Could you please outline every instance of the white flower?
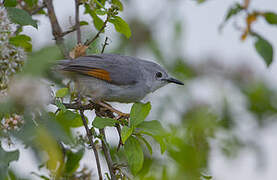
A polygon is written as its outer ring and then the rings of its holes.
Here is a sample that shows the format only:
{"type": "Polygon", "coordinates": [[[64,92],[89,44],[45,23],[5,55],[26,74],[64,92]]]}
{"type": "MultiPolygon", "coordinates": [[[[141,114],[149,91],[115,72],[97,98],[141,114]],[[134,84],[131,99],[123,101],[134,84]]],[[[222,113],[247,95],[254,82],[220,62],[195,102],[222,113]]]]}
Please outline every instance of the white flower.
{"type": "Polygon", "coordinates": [[[47,84],[38,79],[30,77],[21,77],[23,78],[18,78],[11,81],[9,85],[8,91],[8,95],[19,104],[20,104],[24,106],[41,107],[49,104],[51,100],[51,91],[47,84]]]}

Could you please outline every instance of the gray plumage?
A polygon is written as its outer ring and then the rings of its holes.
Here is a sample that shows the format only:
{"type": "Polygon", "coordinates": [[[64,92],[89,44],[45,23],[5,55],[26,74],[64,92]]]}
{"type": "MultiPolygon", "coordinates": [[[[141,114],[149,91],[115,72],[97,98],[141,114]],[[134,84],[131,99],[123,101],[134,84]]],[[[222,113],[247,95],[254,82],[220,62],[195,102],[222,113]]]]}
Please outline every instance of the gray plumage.
{"type": "Polygon", "coordinates": [[[72,60],[61,60],[56,68],[57,69],[67,73],[76,83],[79,91],[83,95],[90,96],[95,101],[113,101],[127,103],[141,101],[148,93],[153,92],[159,88],[171,82],[182,84],[182,82],[168,76],[167,72],[159,65],[155,63],[133,57],[113,54],[102,54],[100,55],[95,55],[85,56],[72,60]],[[106,78],[99,77],[99,71],[104,72],[106,78]],[[89,72],[93,72],[96,70],[93,76],[89,72]],[[108,74],[109,78],[107,78],[108,74]]]}

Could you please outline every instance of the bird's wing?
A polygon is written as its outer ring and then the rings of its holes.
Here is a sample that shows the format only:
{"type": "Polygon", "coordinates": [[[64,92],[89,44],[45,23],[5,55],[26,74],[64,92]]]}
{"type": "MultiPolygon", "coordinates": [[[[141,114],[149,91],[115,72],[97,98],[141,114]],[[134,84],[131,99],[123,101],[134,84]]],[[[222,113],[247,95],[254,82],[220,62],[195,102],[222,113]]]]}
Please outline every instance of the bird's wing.
{"type": "Polygon", "coordinates": [[[138,79],[142,79],[142,74],[139,68],[139,63],[135,59],[131,57],[112,54],[105,54],[101,55],[96,55],[86,56],[80,57],[74,60],[62,60],[58,65],[62,67],[61,69],[65,71],[74,72],[89,76],[96,78],[118,85],[128,85],[137,83],[138,79]]]}

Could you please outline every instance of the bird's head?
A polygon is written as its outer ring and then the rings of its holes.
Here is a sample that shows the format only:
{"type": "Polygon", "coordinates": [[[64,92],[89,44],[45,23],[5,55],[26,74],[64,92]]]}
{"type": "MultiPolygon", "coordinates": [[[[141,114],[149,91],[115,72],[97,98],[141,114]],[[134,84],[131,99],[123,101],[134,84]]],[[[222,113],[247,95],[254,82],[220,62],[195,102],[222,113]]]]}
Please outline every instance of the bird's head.
{"type": "Polygon", "coordinates": [[[170,83],[174,83],[180,85],[184,85],[184,83],[179,80],[178,80],[175,78],[171,77],[163,67],[155,63],[147,61],[144,61],[143,65],[146,72],[146,79],[148,87],[150,87],[150,91],[152,92],[170,83]]]}

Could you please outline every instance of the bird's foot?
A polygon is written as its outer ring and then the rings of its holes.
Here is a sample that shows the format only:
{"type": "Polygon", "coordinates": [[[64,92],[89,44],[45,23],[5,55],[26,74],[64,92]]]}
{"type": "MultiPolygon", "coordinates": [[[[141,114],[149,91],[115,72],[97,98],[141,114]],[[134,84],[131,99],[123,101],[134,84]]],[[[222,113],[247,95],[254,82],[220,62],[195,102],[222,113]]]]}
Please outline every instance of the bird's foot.
{"type": "Polygon", "coordinates": [[[96,103],[103,107],[111,111],[112,112],[117,114],[118,115],[116,119],[125,118],[123,119],[128,119],[130,116],[130,114],[126,113],[124,113],[114,108],[110,105],[104,102],[98,102],[96,103]]]}

